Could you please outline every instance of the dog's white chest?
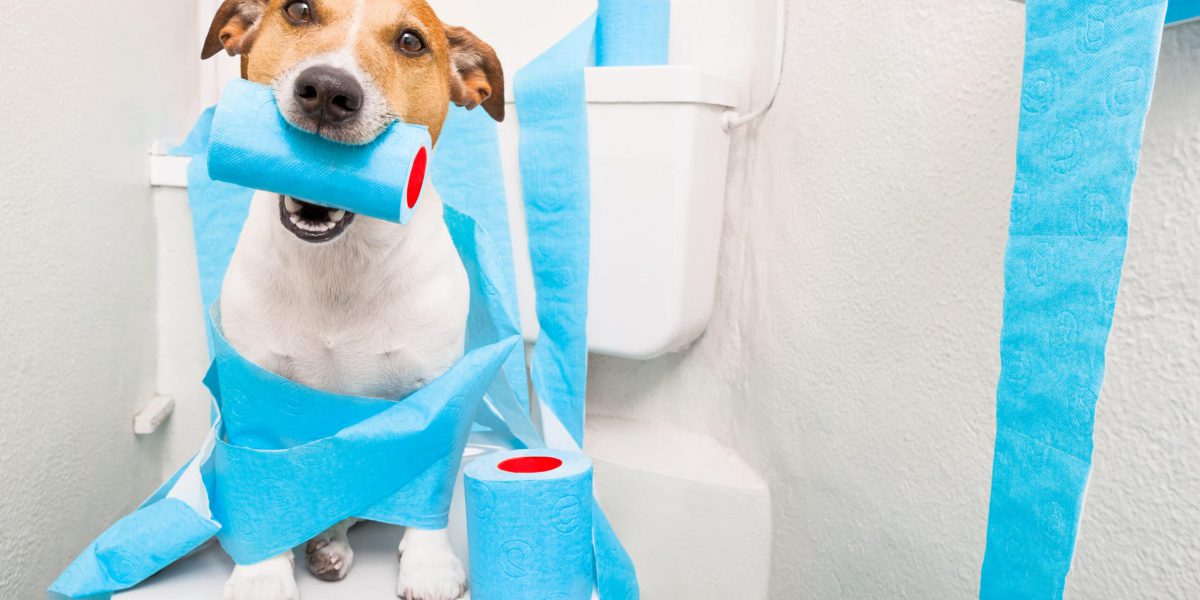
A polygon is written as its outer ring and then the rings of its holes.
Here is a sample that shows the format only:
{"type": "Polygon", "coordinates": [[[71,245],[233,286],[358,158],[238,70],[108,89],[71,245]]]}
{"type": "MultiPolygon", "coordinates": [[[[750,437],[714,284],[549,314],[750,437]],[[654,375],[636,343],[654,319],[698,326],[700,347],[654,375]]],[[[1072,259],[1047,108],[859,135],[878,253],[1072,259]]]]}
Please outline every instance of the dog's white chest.
{"type": "Polygon", "coordinates": [[[336,393],[395,399],[416,390],[448,369],[463,353],[469,294],[466,274],[441,218],[440,201],[405,226],[403,244],[383,244],[394,225],[362,218],[345,235],[358,235],[323,247],[311,247],[279,235],[277,199],[258,194],[225,280],[221,298],[222,328],[233,347],[257,365],[304,385],[336,393]]]}
{"type": "MultiPolygon", "coordinates": [[[[462,324],[457,328],[438,323],[439,318],[454,318],[451,314],[427,314],[398,318],[367,319],[363,318],[330,319],[326,322],[297,326],[297,320],[287,319],[273,324],[273,329],[287,332],[276,336],[252,352],[251,361],[262,360],[267,369],[311,387],[340,393],[386,398],[398,398],[416,390],[441,373],[461,355],[463,350],[462,324]]],[[[256,345],[251,342],[246,345],[252,348],[256,345]]]]}

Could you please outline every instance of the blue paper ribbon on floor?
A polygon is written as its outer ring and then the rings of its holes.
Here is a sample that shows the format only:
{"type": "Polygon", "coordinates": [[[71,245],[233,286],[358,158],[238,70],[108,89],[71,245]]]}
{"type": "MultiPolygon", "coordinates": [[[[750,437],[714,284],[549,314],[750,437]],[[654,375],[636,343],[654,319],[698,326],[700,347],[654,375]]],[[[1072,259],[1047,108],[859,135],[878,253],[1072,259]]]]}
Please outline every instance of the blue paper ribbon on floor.
{"type": "Polygon", "coordinates": [[[1104,375],[1106,349],[1126,247],[1129,204],[1155,72],[1167,0],[1028,0],[1026,42],[1015,182],[1005,266],[1004,320],[1001,338],[1001,374],[997,391],[997,429],[986,549],[979,597],[987,599],[1061,599],[1072,558],[1092,457],[1095,408],[1104,375]]]}

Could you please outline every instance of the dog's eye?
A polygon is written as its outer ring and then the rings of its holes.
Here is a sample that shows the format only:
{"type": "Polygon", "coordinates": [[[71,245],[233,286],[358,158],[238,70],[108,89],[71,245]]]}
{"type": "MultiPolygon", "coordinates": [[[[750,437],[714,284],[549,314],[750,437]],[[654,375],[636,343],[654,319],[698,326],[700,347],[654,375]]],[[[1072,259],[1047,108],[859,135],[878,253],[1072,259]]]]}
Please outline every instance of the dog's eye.
{"type": "Polygon", "coordinates": [[[398,47],[407,54],[417,54],[425,49],[425,43],[417,33],[411,30],[407,30],[401,34],[397,41],[398,47]]]}
{"type": "Polygon", "coordinates": [[[308,23],[312,21],[312,10],[310,4],[305,0],[296,0],[291,2],[284,7],[284,12],[293,22],[302,23],[308,23]]]}

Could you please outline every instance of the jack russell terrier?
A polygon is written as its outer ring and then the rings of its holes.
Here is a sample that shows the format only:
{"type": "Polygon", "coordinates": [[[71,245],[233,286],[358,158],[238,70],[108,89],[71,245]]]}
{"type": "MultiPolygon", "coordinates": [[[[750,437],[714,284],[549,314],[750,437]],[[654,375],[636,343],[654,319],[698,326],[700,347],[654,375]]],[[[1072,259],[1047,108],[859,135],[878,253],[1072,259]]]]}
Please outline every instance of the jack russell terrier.
{"type": "MultiPolygon", "coordinates": [[[[428,188],[409,223],[403,226],[260,191],[256,194],[223,285],[220,304],[224,332],[233,347],[255,364],[304,385],[336,393],[393,399],[404,397],[449,369],[462,356],[470,293],[466,274],[444,222],[442,201],[428,188]]],[[[451,102],[471,109],[480,106],[497,121],[504,118],[503,72],[494,50],[465,29],[444,25],[424,0],[226,0],[217,12],[204,45],[202,59],[223,51],[240,56],[242,77],[272,87],[283,117],[296,127],[345,144],[365,144],[377,138],[394,119],[427,126],[435,144],[451,102]]],[[[455,600],[464,594],[467,582],[462,563],[451,549],[446,530],[428,531],[408,527],[399,546],[400,558],[397,595],[407,600],[455,600]]],[[[223,600],[298,600],[291,551],[257,564],[237,566],[224,588],[223,600]]],[[[349,519],[307,543],[308,568],[317,578],[334,581],[344,578],[354,562],[346,531],[355,523],[349,519]]]]}

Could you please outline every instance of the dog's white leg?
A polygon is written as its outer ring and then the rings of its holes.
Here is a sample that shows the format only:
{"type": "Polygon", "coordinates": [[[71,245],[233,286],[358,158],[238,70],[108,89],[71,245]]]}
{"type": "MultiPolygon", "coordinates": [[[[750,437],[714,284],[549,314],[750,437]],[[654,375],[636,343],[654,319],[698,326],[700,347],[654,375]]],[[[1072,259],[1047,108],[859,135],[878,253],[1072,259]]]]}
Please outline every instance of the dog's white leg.
{"type": "Polygon", "coordinates": [[[225,585],[221,600],[299,600],[299,593],[294,576],[294,558],[292,552],[289,551],[254,565],[236,566],[230,578],[225,585]]]}
{"type": "Polygon", "coordinates": [[[354,554],[348,539],[348,530],[357,523],[357,519],[347,519],[335,525],[307,543],[306,548],[307,561],[310,572],[319,579],[327,581],[339,581],[345,577],[353,564],[354,554]]]}
{"type": "Polygon", "coordinates": [[[461,561],[451,548],[446,529],[432,531],[408,528],[399,546],[400,564],[396,595],[405,600],[458,600],[466,590],[466,575],[461,561]]]}

